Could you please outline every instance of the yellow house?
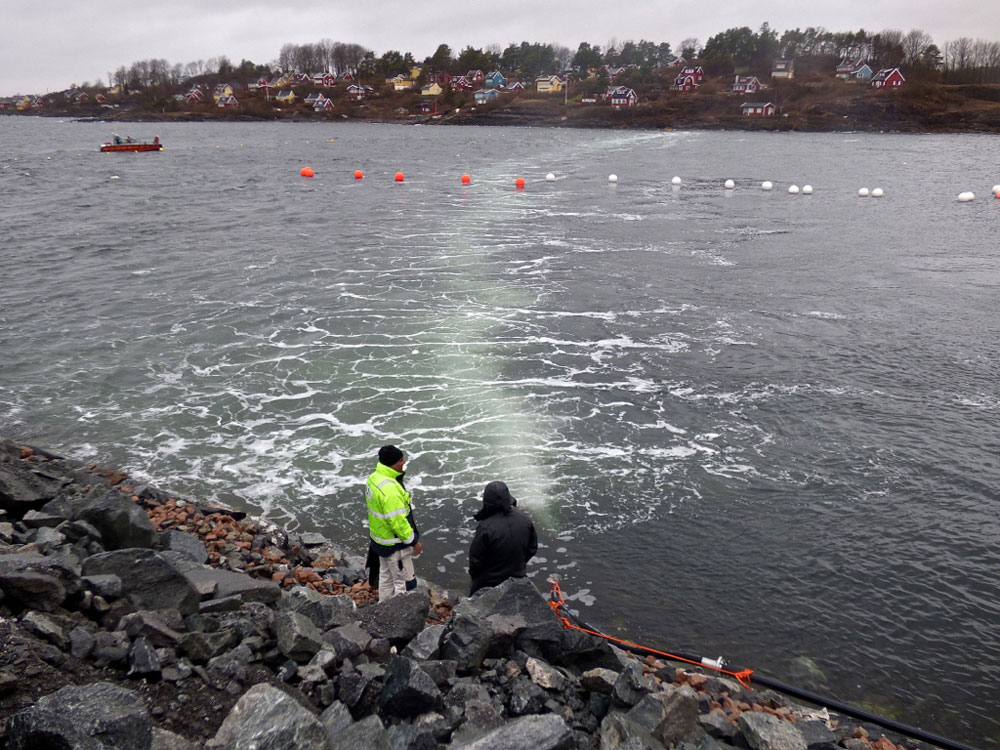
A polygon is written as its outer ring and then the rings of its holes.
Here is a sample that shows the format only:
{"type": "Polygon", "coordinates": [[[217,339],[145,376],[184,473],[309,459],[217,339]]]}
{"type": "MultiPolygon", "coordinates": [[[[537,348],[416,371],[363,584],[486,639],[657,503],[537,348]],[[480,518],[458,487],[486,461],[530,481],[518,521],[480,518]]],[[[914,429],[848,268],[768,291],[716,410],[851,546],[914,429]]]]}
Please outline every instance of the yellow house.
{"type": "Polygon", "coordinates": [[[213,98],[216,103],[223,97],[231,97],[234,93],[231,85],[227,84],[218,84],[213,90],[213,98]]]}
{"type": "Polygon", "coordinates": [[[28,111],[31,107],[31,99],[29,96],[25,96],[16,103],[16,109],[19,111],[28,111]]]}
{"type": "Polygon", "coordinates": [[[387,80],[393,87],[394,91],[405,91],[413,88],[414,84],[414,80],[406,77],[401,73],[387,80]]]}
{"type": "Polygon", "coordinates": [[[294,91],[290,90],[281,90],[279,94],[275,96],[275,100],[282,103],[287,104],[291,104],[295,102],[296,98],[294,91]]]}
{"type": "Polygon", "coordinates": [[[437,96],[443,94],[443,88],[436,82],[432,82],[429,84],[424,86],[421,90],[421,96],[437,96]]]}
{"type": "Polygon", "coordinates": [[[541,76],[536,79],[536,93],[555,93],[563,91],[563,83],[559,76],[551,75],[553,76],[541,76]]]}
{"type": "Polygon", "coordinates": [[[110,95],[117,95],[122,93],[123,89],[121,84],[116,84],[116,85],[107,89],[106,93],[110,95]]]}
{"type": "Polygon", "coordinates": [[[409,76],[411,80],[416,81],[423,72],[423,66],[415,66],[411,68],[409,76]]]}

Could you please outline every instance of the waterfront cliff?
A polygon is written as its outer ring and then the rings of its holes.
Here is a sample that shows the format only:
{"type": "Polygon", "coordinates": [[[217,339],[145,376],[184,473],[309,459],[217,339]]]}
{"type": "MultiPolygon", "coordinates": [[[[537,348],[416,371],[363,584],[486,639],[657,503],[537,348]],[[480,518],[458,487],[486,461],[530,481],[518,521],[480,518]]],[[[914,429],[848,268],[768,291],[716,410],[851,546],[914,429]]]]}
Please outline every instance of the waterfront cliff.
{"type": "Polygon", "coordinates": [[[140,750],[250,748],[429,750],[436,748],[683,748],[687,750],[896,750],[918,746],[824,711],[792,704],[773,691],[749,689],[724,676],[651,658],[640,660],[591,635],[564,628],[529,579],[512,580],[467,599],[422,583],[418,590],[379,604],[367,583],[362,558],[315,534],[295,534],[239,512],[173,496],[119,472],[61,457],[44,450],[0,438],[0,745],[15,750],[37,747],[140,750]]]}

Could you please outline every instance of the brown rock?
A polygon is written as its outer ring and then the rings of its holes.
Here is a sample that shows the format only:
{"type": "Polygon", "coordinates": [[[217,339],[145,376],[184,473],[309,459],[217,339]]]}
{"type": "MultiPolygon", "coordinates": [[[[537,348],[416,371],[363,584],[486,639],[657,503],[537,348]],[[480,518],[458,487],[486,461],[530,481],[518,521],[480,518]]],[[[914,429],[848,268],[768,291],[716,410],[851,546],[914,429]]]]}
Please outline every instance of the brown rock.
{"type": "Polygon", "coordinates": [[[694,673],[687,676],[687,683],[696,690],[701,690],[705,688],[708,682],[708,678],[706,675],[694,673]]]}

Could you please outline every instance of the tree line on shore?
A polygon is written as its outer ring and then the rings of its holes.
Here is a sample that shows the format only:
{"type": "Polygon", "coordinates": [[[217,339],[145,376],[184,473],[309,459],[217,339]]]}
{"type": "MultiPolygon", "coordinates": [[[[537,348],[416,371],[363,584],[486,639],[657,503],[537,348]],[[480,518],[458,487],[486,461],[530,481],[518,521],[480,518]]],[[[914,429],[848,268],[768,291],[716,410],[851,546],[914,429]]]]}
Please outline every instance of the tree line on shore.
{"type": "MultiPolygon", "coordinates": [[[[559,44],[523,42],[477,48],[468,45],[456,54],[447,44],[439,44],[434,54],[419,61],[412,53],[389,49],[380,55],[362,45],[324,39],[315,43],[283,44],[276,59],[263,65],[244,59],[236,66],[225,56],[175,65],[164,59],[141,60],[107,73],[108,85],[126,93],[141,93],[155,98],[190,78],[208,76],[244,85],[274,71],[331,72],[339,76],[350,73],[359,81],[377,83],[422,64],[429,70],[463,73],[469,70],[498,70],[530,80],[539,75],[553,73],[586,76],[587,71],[605,66],[630,69],[633,84],[643,81],[653,70],[665,67],[679,58],[697,62],[709,75],[728,76],[741,71],[766,76],[774,58],[793,58],[801,68],[820,68],[832,57],[851,56],[866,61],[872,68],[905,67],[908,76],[949,84],[1000,83],[1000,43],[966,37],[948,41],[940,48],[924,30],[887,29],[874,34],[867,31],[831,32],[820,27],[796,28],[779,33],[764,22],[756,32],[746,26],[727,29],[709,38],[703,45],[696,37],[682,40],[676,49],[666,42],[610,40],[603,46],[581,41],[575,51],[559,44]]],[[[84,83],[70,88],[103,88],[100,78],[94,84],[84,83]]]]}

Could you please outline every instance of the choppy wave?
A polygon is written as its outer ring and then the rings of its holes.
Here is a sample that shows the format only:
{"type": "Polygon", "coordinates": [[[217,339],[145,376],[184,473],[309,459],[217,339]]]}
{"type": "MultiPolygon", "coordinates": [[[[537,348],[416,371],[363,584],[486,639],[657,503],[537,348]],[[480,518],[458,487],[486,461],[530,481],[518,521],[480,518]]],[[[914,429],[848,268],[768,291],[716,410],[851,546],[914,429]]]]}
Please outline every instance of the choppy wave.
{"type": "MultiPolygon", "coordinates": [[[[503,478],[539,526],[543,549],[530,571],[540,586],[553,573],[596,622],[614,629],[616,613],[629,612],[629,635],[729,656],[780,674],[790,660],[789,642],[824,666],[839,696],[864,698],[858,683],[906,704],[932,695],[954,714],[910,719],[976,741],[997,725],[965,710],[1000,656],[988,635],[998,613],[991,550],[996,534],[998,329],[983,271],[997,272],[990,256],[968,265],[935,248],[993,243],[994,221],[977,213],[951,224],[923,202],[861,215],[854,183],[861,168],[906,182],[910,196],[927,186],[899,171],[883,142],[825,137],[551,131],[343,126],[332,162],[320,162],[313,125],[239,125],[207,135],[203,125],[163,124],[164,152],[115,163],[96,153],[64,163],[32,152],[73,139],[101,142],[100,126],[17,120],[0,134],[0,151],[26,155],[0,172],[10,207],[0,216],[5,283],[0,303],[0,431],[113,465],[181,493],[236,504],[361,546],[365,535],[359,485],[379,444],[396,441],[410,456],[408,478],[425,532],[425,570],[451,586],[463,586],[474,510],[485,482],[503,478]],[[755,189],[761,179],[789,180],[805,173],[824,188],[808,205],[755,189]],[[336,173],[348,160],[368,174],[361,184],[336,173]],[[297,170],[308,159],[321,178],[304,185],[297,170]],[[727,198],[719,184],[731,175],[741,187],[727,198]],[[390,184],[397,163],[406,166],[407,184],[390,184]],[[513,192],[515,174],[531,177],[527,191],[513,192]],[[463,170],[475,177],[468,189],[455,184],[463,170]],[[946,280],[926,268],[956,268],[946,280]],[[663,180],[684,175],[676,191],[663,180]]],[[[936,175],[939,158],[977,163],[975,140],[957,139],[962,148],[928,150],[921,174],[936,175]]]]}

